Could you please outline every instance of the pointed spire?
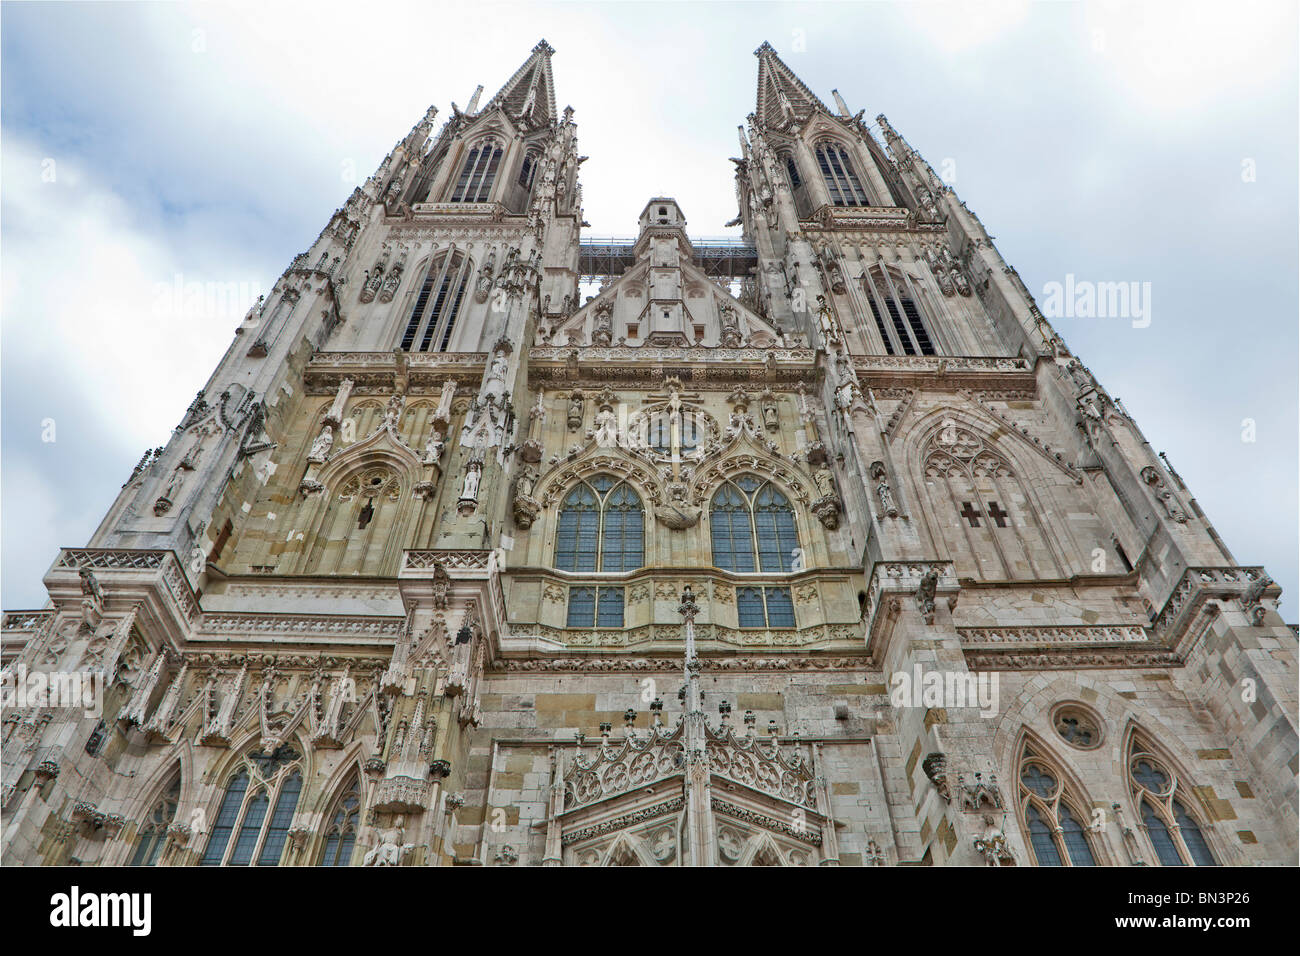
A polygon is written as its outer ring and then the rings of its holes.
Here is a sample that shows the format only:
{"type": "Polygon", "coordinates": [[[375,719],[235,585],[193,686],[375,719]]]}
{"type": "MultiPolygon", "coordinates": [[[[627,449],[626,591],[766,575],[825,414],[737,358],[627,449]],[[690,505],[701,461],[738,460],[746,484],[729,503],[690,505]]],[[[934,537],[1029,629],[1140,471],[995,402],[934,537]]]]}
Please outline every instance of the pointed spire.
{"type": "Polygon", "coordinates": [[[770,43],[764,42],[754,53],[759,58],[756,116],[758,124],[782,128],[793,122],[802,122],[817,110],[830,114],[830,110],[809,90],[780,58],[770,43]]]}
{"type": "Polygon", "coordinates": [[[543,38],[532,50],[529,57],[485,107],[485,111],[499,106],[513,119],[524,118],[532,127],[549,126],[556,122],[557,114],[550,60],[553,49],[543,38]]]}
{"type": "Polygon", "coordinates": [[[469,114],[473,114],[476,111],[479,99],[482,93],[484,88],[482,84],[478,84],[471,98],[465,112],[469,114]]]}

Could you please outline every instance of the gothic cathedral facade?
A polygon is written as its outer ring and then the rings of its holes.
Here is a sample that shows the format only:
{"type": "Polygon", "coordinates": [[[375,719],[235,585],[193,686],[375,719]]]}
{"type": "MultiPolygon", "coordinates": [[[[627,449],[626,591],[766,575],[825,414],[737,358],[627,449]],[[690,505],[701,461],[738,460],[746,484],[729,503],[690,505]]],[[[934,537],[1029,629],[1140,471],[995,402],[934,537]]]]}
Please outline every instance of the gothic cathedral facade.
{"type": "Polygon", "coordinates": [[[765,43],[758,51],[757,101],[733,158],[741,238],[694,242],[673,198],[650,198],[631,241],[584,243],[580,155],[572,109],[557,110],[549,45],[541,41],[495,97],[452,112],[436,131],[432,107],[254,307],[165,446],[146,453],[86,547],[62,549],[45,575],[46,608],[4,614],[6,680],[95,678],[103,706],[86,712],[29,702],[3,714],[3,819],[6,862],[157,865],[1229,865],[1297,862],[1297,639],[1275,610],[1280,591],[1260,567],[1238,564],[1172,467],[1054,331],[972,212],[882,116],[874,133],[838,96],[826,107],[765,43]]]}

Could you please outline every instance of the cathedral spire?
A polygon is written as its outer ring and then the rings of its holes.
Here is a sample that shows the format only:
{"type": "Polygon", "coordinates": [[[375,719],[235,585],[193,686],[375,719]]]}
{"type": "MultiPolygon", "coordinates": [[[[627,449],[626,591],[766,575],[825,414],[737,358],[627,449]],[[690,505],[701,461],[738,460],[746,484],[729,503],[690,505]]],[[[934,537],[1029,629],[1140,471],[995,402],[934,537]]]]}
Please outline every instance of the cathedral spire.
{"type": "Polygon", "coordinates": [[[549,126],[556,122],[557,114],[550,60],[553,49],[543,38],[532,50],[528,58],[487,105],[484,110],[500,107],[513,119],[525,118],[532,126],[549,126]]]}
{"type": "Polygon", "coordinates": [[[759,64],[755,118],[761,125],[779,127],[806,120],[814,111],[831,112],[827,108],[778,56],[775,49],[766,41],[755,51],[759,64]]]}

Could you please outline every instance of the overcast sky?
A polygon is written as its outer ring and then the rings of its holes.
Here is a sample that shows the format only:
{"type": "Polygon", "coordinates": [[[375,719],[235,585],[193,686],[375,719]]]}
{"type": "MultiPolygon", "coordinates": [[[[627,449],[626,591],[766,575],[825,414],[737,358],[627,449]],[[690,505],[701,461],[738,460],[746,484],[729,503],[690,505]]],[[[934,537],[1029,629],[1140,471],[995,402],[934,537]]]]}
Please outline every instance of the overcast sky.
{"type": "Polygon", "coordinates": [[[1151,324],[1137,329],[1129,319],[1055,319],[1055,327],[1111,393],[1122,398],[1156,450],[1165,451],[1240,563],[1263,564],[1284,588],[1283,615],[1293,622],[1297,579],[1297,19],[1295,3],[992,3],[383,5],[4,3],[0,87],[2,150],[2,602],[8,610],[42,605],[41,578],[59,547],[83,545],[145,449],[163,443],[229,343],[237,321],[432,102],[441,122],[482,83],[486,102],[544,36],[552,45],[558,105],[576,109],[586,216],[594,236],[635,234],[635,217],[650,195],[676,196],[695,236],[720,235],[736,212],[730,158],[738,153],[736,128],[754,108],[757,46],[766,39],[824,102],[837,87],[854,112],[881,113],[936,167],[949,160],[956,188],[1036,295],[1051,281],[1150,282],[1151,324]],[[241,302],[176,303],[169,290],[194,282],[235,283],[241,302]]]}

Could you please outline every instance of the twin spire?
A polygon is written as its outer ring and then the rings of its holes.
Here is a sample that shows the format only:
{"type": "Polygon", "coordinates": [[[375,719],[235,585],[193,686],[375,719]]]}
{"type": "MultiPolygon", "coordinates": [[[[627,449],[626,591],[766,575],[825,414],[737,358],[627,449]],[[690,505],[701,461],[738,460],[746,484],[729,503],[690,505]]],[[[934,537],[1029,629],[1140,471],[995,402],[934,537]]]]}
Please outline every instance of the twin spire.
{"type": "MultiPolygon", "coordinates": [[[[815,112],[832,113],[780,58],[770,43],[765,42],[754,52],[759,61],[755,118],[762,125],[783,128],[791,123],[803,123],[815,112]]],[[[512,118],[524,117],[534,127],[552,125],[558,118],[550,59],[555,50],[543,39],[532,50],[528,58],[483,109],[488,110],[499,106],[512,118]]]]}

